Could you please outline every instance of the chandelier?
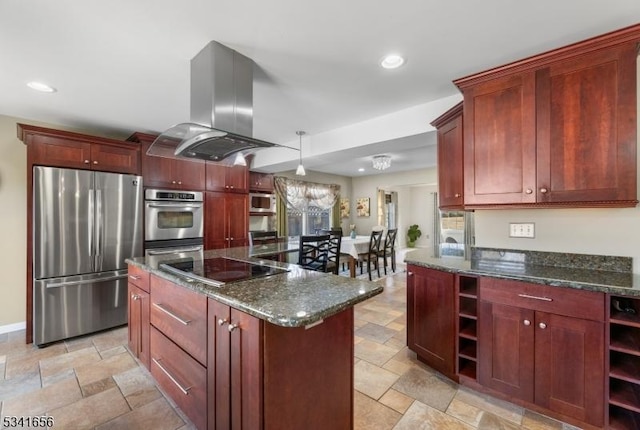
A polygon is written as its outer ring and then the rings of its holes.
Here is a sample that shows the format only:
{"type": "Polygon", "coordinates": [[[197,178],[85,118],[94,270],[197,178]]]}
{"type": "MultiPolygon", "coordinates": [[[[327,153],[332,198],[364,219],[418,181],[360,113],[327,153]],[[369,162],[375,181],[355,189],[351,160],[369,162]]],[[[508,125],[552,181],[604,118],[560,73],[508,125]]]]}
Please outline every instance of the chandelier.
{"type": "Polygon", "coordinates": [[[387,155],[378,155],[373,157],[372,163],[373,167],[374,168],[378,170],[384,170],[390,167],[391,165],[391,157],[387,155]]]}

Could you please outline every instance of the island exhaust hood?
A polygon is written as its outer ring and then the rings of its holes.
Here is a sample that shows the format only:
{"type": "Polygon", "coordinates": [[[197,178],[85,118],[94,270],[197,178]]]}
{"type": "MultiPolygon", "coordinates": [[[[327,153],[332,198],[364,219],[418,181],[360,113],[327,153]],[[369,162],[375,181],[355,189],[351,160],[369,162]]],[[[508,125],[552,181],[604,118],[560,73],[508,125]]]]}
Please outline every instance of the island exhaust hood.
{"type": "Polygon", "coordinates": [[[180,157],[233,164],[244,164],[244,156],[264,148],[287,147],[253,138],[253,60],[215,41],[211,41],[191,61],[190,119],[192,122],[175,125],[158,136],[147,151],[148,155],[173,158],[180,157]]]}

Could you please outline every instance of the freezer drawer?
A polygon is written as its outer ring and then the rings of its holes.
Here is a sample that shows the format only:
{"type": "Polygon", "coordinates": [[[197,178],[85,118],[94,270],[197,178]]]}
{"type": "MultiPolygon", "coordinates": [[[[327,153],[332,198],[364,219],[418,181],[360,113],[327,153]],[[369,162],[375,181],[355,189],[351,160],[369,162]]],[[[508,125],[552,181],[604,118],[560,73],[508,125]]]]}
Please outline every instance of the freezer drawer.
{"type": "Polygon", "coordinates": [[[34,281],[33,307],[34,313],[33,336],[34,344],[39,346],[59,340],[89,333],[125,324],[127,320],[127,270],[120,270],[89,275],[47,279],[34,281]]]}

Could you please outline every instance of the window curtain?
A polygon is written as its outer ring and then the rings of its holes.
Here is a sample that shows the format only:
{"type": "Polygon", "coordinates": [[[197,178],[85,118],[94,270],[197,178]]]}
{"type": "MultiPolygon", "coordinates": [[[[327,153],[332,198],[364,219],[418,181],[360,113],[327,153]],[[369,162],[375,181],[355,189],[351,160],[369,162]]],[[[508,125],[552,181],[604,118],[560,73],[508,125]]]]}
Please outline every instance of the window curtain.
{"type": "Polygon", "coordinates": [[[306,212],[308,206],[314,206],[324,210],[328,210],[338,206],[338,212],[340,207],[336,203],[339,197],[340,186],[333,184],[323,184],[301,181],[278,176],[274,178],[274,186],[276,193],[286,204],[286,206],[302,212],[306,212]]]}
{"type": "MultiPolygon", "coordinates": [[[[334,228],[341,228],[341,220],[340,205],[338,204],[334,204],[331,215],[331,227],[334,228]]],[[[340,195],[338,193],[336,200],[337,203],[340,199],[340,195]]]]}
{"type": "Polygon", "coordinates": [[[377,226],[386,226],[386,210],[385,191],[382,189],[377,189],[377,226]]]}
{"type": "Polygon", "coordinates": [[[276,193],[276,228],[278,232],[278,237],[288,237],[287,216],[287,209],[286,202],[276,193]]]}

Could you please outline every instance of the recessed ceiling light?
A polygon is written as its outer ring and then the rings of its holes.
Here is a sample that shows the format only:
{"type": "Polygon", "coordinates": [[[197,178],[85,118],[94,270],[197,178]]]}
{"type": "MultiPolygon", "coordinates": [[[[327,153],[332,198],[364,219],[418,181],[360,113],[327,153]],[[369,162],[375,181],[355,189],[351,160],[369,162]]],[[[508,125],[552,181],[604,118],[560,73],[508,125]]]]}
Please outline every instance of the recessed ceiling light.
{"type": "Polygon", "coordinates": [[[382,67],[388,69],[392,69],[397,68],[401,66],[405,63],[405,59],[401,56],[396,54],[391,54],[386,56],[382,59],[380,63],[382,67]]]}
{"type": "Polygon", "coordinates": [[[37,91],[51,93],[58,91],[55,88],[48,85],[44,83],[35,81],[27,82],[27,86],[37,91]]]}
{"type": "Polygon", "coordinates": [[[363,172],[366,170],[363,168],[359,168],[358,170],[359,172],[363,172]]]}

